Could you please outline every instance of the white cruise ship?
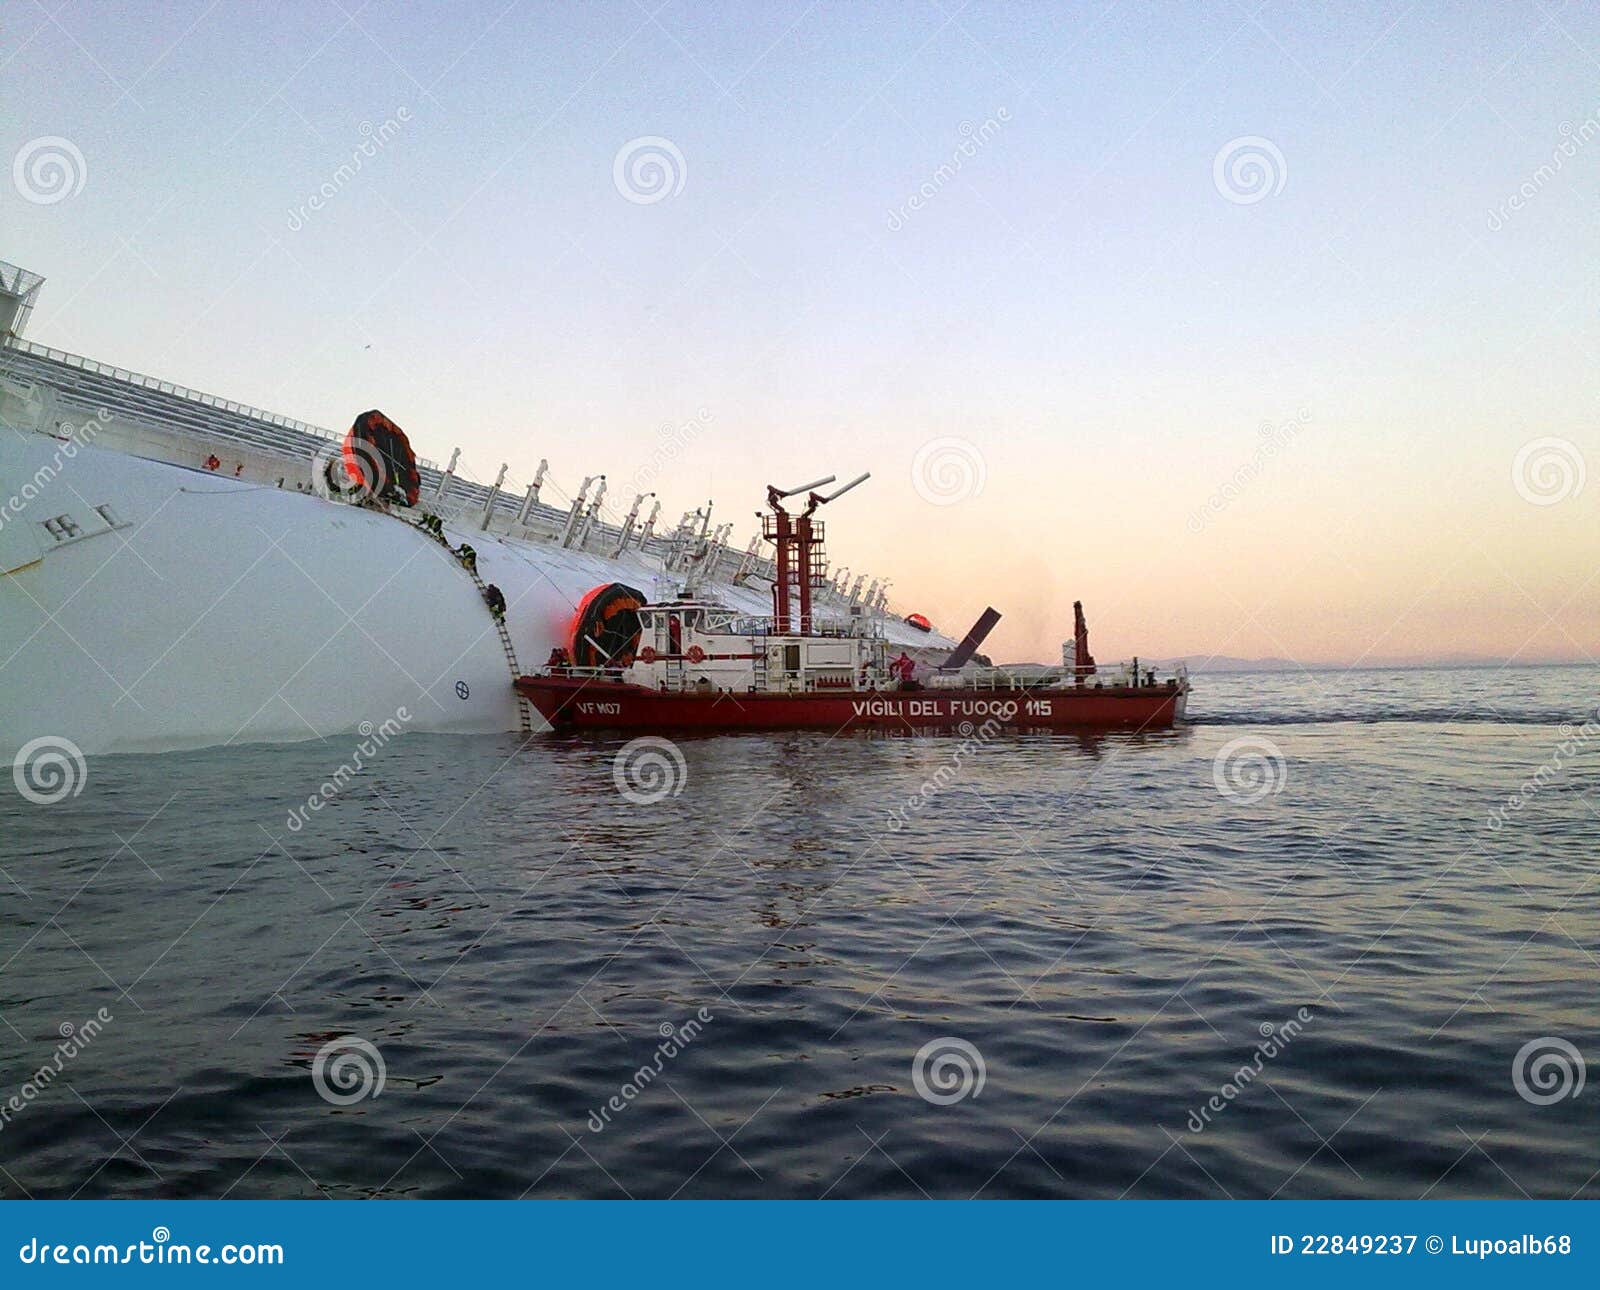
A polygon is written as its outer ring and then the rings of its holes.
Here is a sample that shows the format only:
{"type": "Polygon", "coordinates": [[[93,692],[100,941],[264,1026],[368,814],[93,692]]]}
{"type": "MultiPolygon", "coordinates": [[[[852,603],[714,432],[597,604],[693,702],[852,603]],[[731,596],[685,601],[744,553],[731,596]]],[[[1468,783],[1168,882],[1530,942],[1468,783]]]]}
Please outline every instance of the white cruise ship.
{"type": "MultiPolygon", "coordinates": [[[[9,759],[40,739],[64,740],[85,754],[160,751],[232,743],[298,740],[373,729],[490,733],[544,728],[511,683],[567,641],[576,607],[597,587],[620,582],[656,599],[689,590],[753,614],[770,614],[773,567],[755,537],[743,545],[705,506],[668,523],[661,499],[593,475],[566,504],[553,504],[544,461],[525,486],[475,483],[419,458],[420,493],[415,507],[358,505],[332,488],[344,435],[23,339],[42,278],[0,262],[0,754],[9,759]],[[505,597],[504,619],[491,612],[484,592],[491,583],[505,597]],[[436,537],[417,525],[426,514],[443,521],[436,537]],[[476,570],[455,554],[464,543],[476,553],[476,570]]],[[[893,647],[942,656],[955,642],[889,612],[884,582],[825,570],[817,596],[836,613],[872,616],[893,647]]]]}

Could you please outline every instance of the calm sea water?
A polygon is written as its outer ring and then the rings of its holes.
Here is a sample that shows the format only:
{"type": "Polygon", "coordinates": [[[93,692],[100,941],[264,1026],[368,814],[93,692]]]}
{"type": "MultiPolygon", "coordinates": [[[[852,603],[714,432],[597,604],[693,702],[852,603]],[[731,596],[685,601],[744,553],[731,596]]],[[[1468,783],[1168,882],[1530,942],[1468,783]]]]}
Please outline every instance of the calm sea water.
{"type": "Polygon", "coordinates": [[[5,1196],[1457,1196],[1600,1195],[1600,1089],[1575,1090],[1600,1055],[1600,728],[1580,729],[1600,698],[1593,668],[1200,677],[1189,728],[1165,736],[977,741],[805,736],[694,739],[616,781],[621,742],[397,737],[296,832],[286,822],[353,753],[356,740],[90,760],[82,793],[48,806],[0,795],[0,1188],[5,1196]]]}

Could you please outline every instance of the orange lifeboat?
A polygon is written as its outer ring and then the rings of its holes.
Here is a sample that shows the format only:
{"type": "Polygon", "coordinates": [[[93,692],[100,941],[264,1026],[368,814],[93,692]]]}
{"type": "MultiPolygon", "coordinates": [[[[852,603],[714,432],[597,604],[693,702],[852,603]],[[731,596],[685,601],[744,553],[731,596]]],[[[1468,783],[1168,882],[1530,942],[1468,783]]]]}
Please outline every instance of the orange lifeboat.
{"type": "Polygon", "coordinates": [[[568,652],[574,666],[582,667],[624,667],[634,661],[641,629],[637,610],[646,602],[645,594],[622,583],[607,583],[592,588],[579,603],[568,628],[568,652]]]}
{"type": "Polygon", "coordinates": [[[364,490],[375,498],[414,507],[419,499],[420,481],[416,458],[406,435],[398,426],[377,410],[370,410],[357,417],[342,443],[342,456],[346,475],[355,488],[364,490]]]}

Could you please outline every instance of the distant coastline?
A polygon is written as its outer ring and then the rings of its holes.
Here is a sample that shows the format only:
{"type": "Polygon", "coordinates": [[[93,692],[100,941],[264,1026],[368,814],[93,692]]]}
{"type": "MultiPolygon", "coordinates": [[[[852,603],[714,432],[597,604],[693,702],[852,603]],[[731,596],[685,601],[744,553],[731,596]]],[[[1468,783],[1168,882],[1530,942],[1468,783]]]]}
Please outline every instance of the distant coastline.
{"type": "MultiPolygon", "coordinates": [[[[1548,668],[1595,666],[1588,660],[1576,658],[1551,660],[1520,660],[1489,656],[1463,655],[1444,655],[1433,658],[1401,658],[1383,657],[1363,660],[1355,664],[1322,661],[1304,663],[1291,659],[1272,657],[1251,659],[1232,656],[1187,655],[1167,658],[1140,659],[1141,666],[1148,666],[1158,673],[1172,670],[1181,662],[1192,674],[1224,674],[1303,672],[1345,672],[1496,669],[1505,667],[1548,668]]],[[[1021,672],[1046,666],[1032,662],[1003,665],[1021,672]]]]}
{"type": "Polygon", "coordinates": [[[1425,658],[1380,657],[1362,660],[1358,663],[1320,662],[1305,662],[1275,657],[1252,659],[1224,656],[1191,655],[1150,661],[1150,665],[1158,670],[1171,668],[1179,661],[1194,673],[1234,673],[1300,671],[1339,671],[1458,670],[1511,667],[1573,667],[1590,665],[1587,660],[1575,658],[1551,660],[1519,660],[1500,657],[1456,654],[1425,658]]]}

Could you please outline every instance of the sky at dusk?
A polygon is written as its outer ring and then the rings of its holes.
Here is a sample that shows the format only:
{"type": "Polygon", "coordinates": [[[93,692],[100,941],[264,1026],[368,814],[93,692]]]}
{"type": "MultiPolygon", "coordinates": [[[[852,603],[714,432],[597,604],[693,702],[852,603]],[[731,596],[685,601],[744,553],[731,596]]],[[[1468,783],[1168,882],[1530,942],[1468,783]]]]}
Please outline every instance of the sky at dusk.
{"type": "Polygon", "coordinates": [[[547,457],[556,497],[604,471],[619,516],[646,472],[670,521],[712,496],[742,549],[766,484],[874,472],[827,514],[833,563],[891,581],[891,601],[959,635],[988,603],[1006,613],[991,650],[998,659],[1052,658],[1084,599],[1098,656],[1282,655],[1308,663],[1467,653],[1536,661],[1600,656],[1600,6],[1555,3],[1141,4],[723,4],[81,3],[16,1],[0,21],[0,257],[47,276],[29,338],[335,428],[380,407],[436,462],[460,446],[464,474],[520,488],[547,457]]]}

